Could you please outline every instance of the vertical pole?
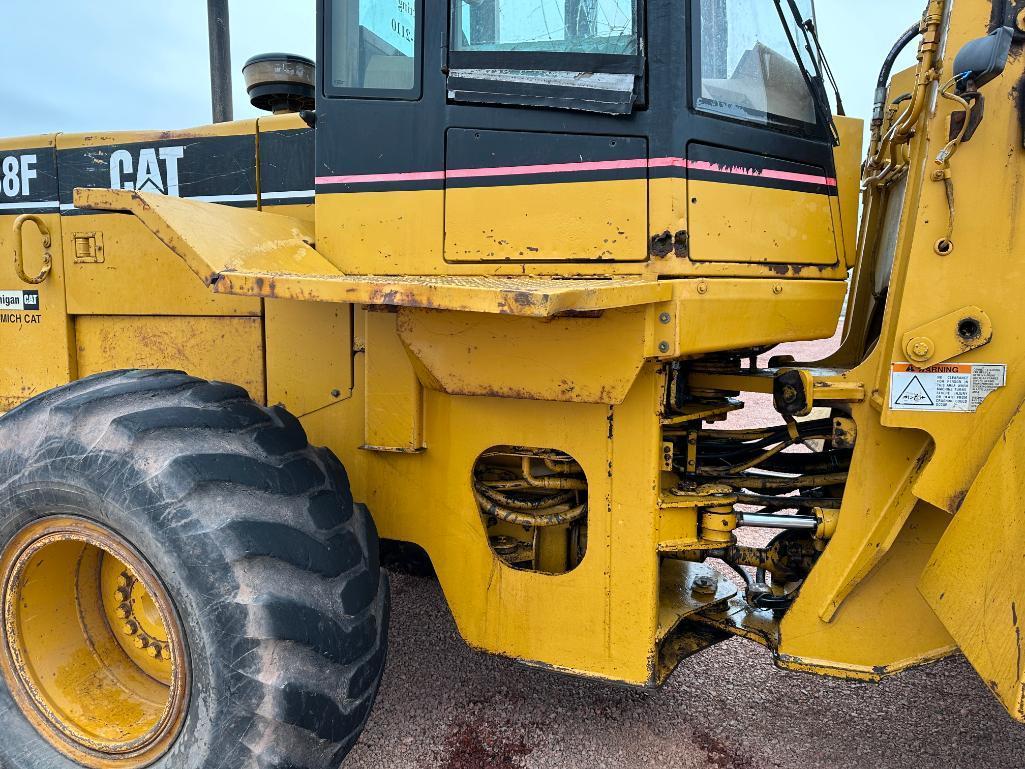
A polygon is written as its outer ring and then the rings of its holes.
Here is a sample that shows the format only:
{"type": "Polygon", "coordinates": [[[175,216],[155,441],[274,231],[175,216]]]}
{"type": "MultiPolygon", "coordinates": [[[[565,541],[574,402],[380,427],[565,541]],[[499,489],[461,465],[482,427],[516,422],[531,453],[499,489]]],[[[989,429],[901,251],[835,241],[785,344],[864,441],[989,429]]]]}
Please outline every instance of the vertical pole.
{"type": "Polygon", "coordinates": [[[207,0],[208,10],[209,43],[212,109],[212,116],[215,123],[227,122],[233,119],[231,62],[230,39],[230,29],[228,0],[207,0]]]}

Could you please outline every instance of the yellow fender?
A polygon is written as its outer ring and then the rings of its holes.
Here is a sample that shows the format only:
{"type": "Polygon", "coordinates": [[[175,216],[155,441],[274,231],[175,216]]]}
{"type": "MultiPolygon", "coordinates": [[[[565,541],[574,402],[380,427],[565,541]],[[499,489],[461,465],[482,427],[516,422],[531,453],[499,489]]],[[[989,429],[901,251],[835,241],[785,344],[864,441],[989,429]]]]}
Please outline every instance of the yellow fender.
{"type": "Polygon", "coordinates": [[[1025,660],[1022,639],[1025,616],[1025,435],[1025,404],[1021,404],[971,487],[963,503],[943,535],[919,581],[919,589],[975,669],[1016,720],[1025,722],[1025,660]]]}

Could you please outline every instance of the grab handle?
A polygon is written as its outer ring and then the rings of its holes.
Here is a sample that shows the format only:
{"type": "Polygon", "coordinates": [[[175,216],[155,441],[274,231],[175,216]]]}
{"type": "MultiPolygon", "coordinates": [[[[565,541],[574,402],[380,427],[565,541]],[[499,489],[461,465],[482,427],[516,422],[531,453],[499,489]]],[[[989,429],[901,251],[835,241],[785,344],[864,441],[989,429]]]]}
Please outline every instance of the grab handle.
{"type": "Polygon", "coordinates": [[[46,279],[52,268],[52,257],[50,251],[52,239],[48,228],[41,218],[33,214],[25,214],[16,218],[13,226],[14,232],[14,261],[16,274],[25,283],[31,285],[38,285],[46,279]],[[33,222],[41,235],[44,252],[40,271],[34,278],[26,274],[24,266],[23,225],[29,221],[33,222]]]}

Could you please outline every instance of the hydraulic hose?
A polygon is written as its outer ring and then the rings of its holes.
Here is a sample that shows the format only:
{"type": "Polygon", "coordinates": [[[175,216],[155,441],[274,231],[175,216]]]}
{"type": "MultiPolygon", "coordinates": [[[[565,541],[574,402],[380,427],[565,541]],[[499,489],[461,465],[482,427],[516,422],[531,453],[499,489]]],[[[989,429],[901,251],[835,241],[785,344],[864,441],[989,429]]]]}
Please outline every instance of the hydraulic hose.
{"type": "Polygon", "coordinates": [[[923,33],[922,24],[917,22],[905,31],[892,48],[884,60],[877,82],[871,126],[871,139],[868,157],[871,159],[876,157],[882,138],[882,128],[884,120],[888,86],[896,60],[909,44],[923,33]]]}
{"type": "Polygon", "coordinates": [[[898,40],[885,59],[877,82],[876,103],[876,111],[873,116],[882,119],[882,110],[886,101],[886,90],[897,58],[915,38],[919,36],[922,32],[920,23],[916,23],[907,30],[898,40]]]}

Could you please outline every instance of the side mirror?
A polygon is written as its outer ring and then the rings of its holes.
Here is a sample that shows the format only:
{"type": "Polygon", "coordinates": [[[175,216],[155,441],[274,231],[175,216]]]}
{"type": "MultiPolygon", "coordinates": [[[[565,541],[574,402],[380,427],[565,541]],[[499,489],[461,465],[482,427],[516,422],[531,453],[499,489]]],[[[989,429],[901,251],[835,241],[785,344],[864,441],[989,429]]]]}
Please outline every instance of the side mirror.
{"type": "Polygon", "coordinates": [[[1014,37],[1014,30],[1009,27],[1001,27],[985,37],[967,42],[957,55],[954,62],[954,75],[967,75],[959,84],[958,89],[963,92],[967,81],[971,81],[977,89],[1001,75],[1006,67],[1014,37]]]}

